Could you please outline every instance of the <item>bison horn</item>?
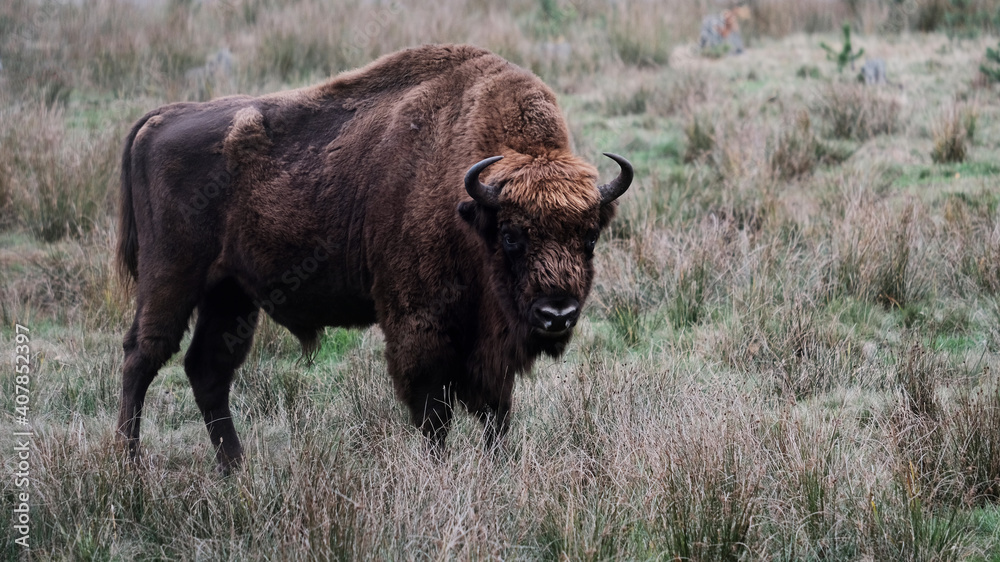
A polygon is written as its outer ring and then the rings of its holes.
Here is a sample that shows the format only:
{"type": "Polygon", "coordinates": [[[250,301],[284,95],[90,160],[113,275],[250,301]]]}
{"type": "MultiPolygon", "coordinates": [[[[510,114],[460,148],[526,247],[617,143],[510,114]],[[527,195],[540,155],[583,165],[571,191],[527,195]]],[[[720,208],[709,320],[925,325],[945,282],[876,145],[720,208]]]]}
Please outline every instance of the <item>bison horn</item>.
{"type": "Polygon", "coordinates": [[[477,163],[470,168],[466,174],[465,179],[465,186],[468,193],[474,200],[486,207],[491,208],[499,208],[499,198],[500,188],[490,185],[485,185],[480,182],[479,177],[480,173],[487,167],[503,158],[503,156],[495,156],[483,160],[477,163]]]}
{"type": "Polygon", "coordinates": [[[612,153],[604,153],[604,155],[610,158],[619,164],[621,171],[618,177],[609,183],[599,186],[598,189],[600,193],[602,205],[608,204],[622,195],[629,187],[633,179],[633,169],[631,163],[623,157],[612,153]]]}

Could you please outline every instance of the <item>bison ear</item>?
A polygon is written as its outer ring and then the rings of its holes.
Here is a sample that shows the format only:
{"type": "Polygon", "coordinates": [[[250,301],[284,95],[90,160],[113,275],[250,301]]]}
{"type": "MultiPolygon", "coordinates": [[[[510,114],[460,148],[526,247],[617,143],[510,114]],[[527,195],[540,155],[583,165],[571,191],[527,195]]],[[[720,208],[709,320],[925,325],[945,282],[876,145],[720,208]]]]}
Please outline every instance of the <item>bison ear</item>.
{"type": "Polygon", "coordinates": [[[616,213],[616,209],[618,205],[618,201],[611,201],[611,202],[601,205],[599,219],[599,229],[602,230],[610,224],[616,213]]]}
{"type": "Polygon", "coordinates": [[[468,223],[473,226],[475,226],[476,218],[478,214],[477,205],[475,202],[470,200],[471,201],[464,201],[460,203],[457,208],[459,215],[468,223]]]}
{"type": "Polygon", "coordinates": [[[466,222],[483,237],[488,240],[492,239],[497,229],[497,211],[482,205],[475,201],[469,200],[458,204],[457,211],[461,218],[466,222]]]}

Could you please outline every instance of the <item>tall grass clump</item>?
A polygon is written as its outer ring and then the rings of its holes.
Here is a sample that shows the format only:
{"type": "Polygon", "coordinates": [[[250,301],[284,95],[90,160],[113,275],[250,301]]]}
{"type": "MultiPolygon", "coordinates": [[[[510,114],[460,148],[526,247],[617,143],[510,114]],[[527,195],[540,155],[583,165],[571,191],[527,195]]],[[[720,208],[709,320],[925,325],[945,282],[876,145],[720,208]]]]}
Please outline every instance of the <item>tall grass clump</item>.
{"type": "Polygon", "coordinates": [[[868,200],[864,193],[856,201],[847,203],[843,220],[834,232],[834,256],[828,272],[831,292],[877,303],[887,309],[904,310],[927,295],[933,273],[925,261],[921,245],[923,208],[912,202],[897,210],[887,205],[868,200]]]}
{"type": "Polygon", "coordinates": [[[765,474],[756,428],[744,424],[753,409],[731,416],[720,413],[721,400],[741,400],[717,389],[709,395],[676,406],[675,411],[662,418],[663,428],[643,433],[639,443],[651,449],[633,449],[632,460],[643,462],[641,472],[647,472],[643,484],[650,487],[639,498],[640,513],[649,513],[635,530],[647,548],[639,551],[641,558],[654,557],[668,559],[741,561],[749,552],[757,534],[754,524],[762,516],[765,474]]]}
{"type": "Polygon", "coordinates": [[[851,448],[848,442],[854,428],[839,417],[834,424],[821,423],[818,412],[784,407],[767,421],[761,445],[770,452],[767,469],[771,482],[769,487],[784,500],[773,498],[767,508],[771,515],[760,522],[776,544],[774,559],[787,560],[826,560],[855,559],[863,553],[862,529],[857,522],[862,518],[865,501],[861,476],[844,471],[842,462],[850,462],[851,448]]]}
{"type": "Polygon", "coordinates": [[[988,190],[973,194],[961,193],[952,194],[946,197],[943,205],[944,235],[953,242],[947,246],[947,257],[955,273],[958,290],[964,292],[970,290],[992,295],[1000,291],[1000,225],[997,221],[996,214],[1000,200],[995,194],[988,190]]]}
{"type": "Polygon", "coordinates": [[[769,130],[765,124],[757,120],[740,119],[733,117],[723,119],[715,126],[714,139],[714,148],[708,161],[719,176],[720,183],[747,197],[755,191],[768,188],[772,185],[773,169],[769,156],[768,144],[769,130]]]}
{"type": "Polygon", "coordinates": [[[676,270],[673,288],[668,298],[666,314],[675,328],[682,328],[696,325],[706,314],[706,301],[708,296],[710,279],[712,268],[706,260],[708,256],[696,254],[690,264],[676,270]]]}
{"type": "Polygon", "coordinates": [[[701,161],[710,155],[715,147],[715,142],[714,131],[709,119],[700,115],[693,115],[683,129],[686,139],[686,144],[683,159],[684,163],[691,163],[701,161]]]}
{"type": "Polygon", "coordinates": [[[769,157],[770,165],[776,177],[785,180],[791,180],[809,176],[821,165],[838,164],[850,157],[850,152],[829,147],[816,136],[808,112],[802,111],[792,123],[785,123],[778,133],[769,157]]]}
{"type": "Polygon", "coordinates": [[[997,13],[995,4],[989,0],[927,0],[915,5],[916,10],[909,10],[911,26],[920,32],[944,32],[953,36],[968,37],[977,35],[982,32],[995,33],[1000,27],[1000,17],[997,13]]]}
{"type": "Polygon", "coordinates": [[[973,142],[976,129],[977,117],[978,112],[973,108],[953,104],[952,106],[945,108],[932,125],[931,132],[933,143],[931,158],[936,163],[961,163],[967,159],[969,145],[973,142]]]}
{"type": "Polygon", "coordinates": [[[939,506],[927,501],[924,491],[912,463],[900,469],[891,485],[893,489],[871,496],[865,526],[867,532],[866,541],[871,552],[876,560],[909,560],[923,562],[942,562],[966,560],[977,554],[971,540],[973,532],[968,515],[951,506],[939,506]]]}
{"type": "Polygon", "coordinates": [[[831,31],[847,18],[851,16],[851,8],[844,2],[807,1],[787,0],[763,0],[752,4],[754,17],[749,27],[752,33],[773,37],[781,37],[795,32],[818,33],[831,31]]]}
{"type": "Polygon", "coordinates": [[[888,308],[904,308],[913,300],[921,296],[920,289],[914,281],[911,260],[913,229],[913,210],[911,206],[902,212],[895,223],[896,227],[889,232],[882,249],[884,253],[875,268],[871,293],[874,297],[876,302],[888,308]]]}
{"type": "Polygon", "coordinates": [[[604,281],[599,281],[595,289],[597,299],[605,317],[615,333],[628,349],[650,341],[652,334],[664,324],[661,306],[664,297],[663,272],[657,260],[650,255],[642,241],[633,240],[625,243],[613,263],[608,255],[602,270],[604,281]]]}
{"type": "Polygon", "coordinates": [[[965,495],[975,504],[995,504],[1000,502],[1000,445],[995,437],[1000,431],[1000,387],[995,380],[986,379],[975,389],[963,392],[958,399],[955,410],[951,417],[950,431],[955,450],[955,464],[964,484],[965,495]]]}
{"type": "Polygon", "coordinates": [[[949,370],[943,360],[915,342],[899,360],[896,376],[902,400],[890,417],[891,432],[898,459],[891,488],[878,495],[873,494],[870,501],[870,539],[876,556],[912,560],[961,560],[971,554],[968,516],[961,509],[964,499],[958,484],[960,478],[955,461],[949,429],[951,421],[938,393],[938,387],[950,377],[949,370]]]}
{"type": "Polygon", "coordinates": [[[90,138],[80,132],[67,130],[63,108],[39,105],[3,109],[5,118],[0,133],[0,168],[10,174],[2,181],[4,205],[0,209],[0,224],[27,228],[40,240],[50,242],[69,236],[80,237],[89,233],[110,214],[114,199],[112,195],[116,182],[120,144],[117,133],[122,131],[118,127],[90,138]]]}
{"type": "Polygon", "coordinates": [[[863,142],[877,135],[892,134],[899,130],[901,106],[898,98],[877,88],[868,87],[862,84],[834,82],[822,89],[812,105],[812,109],[825,125],[829,135],[835,138],[859,141],[863,142]]]}
{"type": "Polygon", "coordinates": [[[608,37],[611,48],[625,64],[639,66],[660,66],[668,63],[671,51],[676,41],[673,30],[663,25],[650,12],[651,5],[646,2],[631,2],[611,5],[611,12],[608,17],[608,37]]]}
{"type": "MultiPolygon", "coordinates": [[[[704,70],[684,68],[673,70],[669,73],[669,79],[660,87],[655,90],[650,103],[650,112],[660,116],[671,116],[678,113],[693,115],[696,119],[699,115],[699,108],[716,97],[718,86],[704,70]]],[[[710,116],[701,114],[701,119],[709,124],[712,120],[710,116]]]]}

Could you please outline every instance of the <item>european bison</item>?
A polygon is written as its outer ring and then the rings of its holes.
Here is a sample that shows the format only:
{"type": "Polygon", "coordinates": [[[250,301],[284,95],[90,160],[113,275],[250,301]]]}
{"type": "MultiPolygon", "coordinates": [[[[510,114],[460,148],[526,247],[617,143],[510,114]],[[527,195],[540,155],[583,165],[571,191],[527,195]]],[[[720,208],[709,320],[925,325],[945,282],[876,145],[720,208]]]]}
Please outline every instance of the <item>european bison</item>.
{"type": "Polygon", "coordinates": [[[229,394],[234,371],[246,358],[260,309],[298,336],[307,352],[315,347],[322,327],[380,325],[386,340],[385,356],[398,398],[408,406],[413,420],[436,447],[443,444],[456,400],[484,422],[489,441],[504,433],[516,374],[528,371],[538,354],[560,355],[566,346],[593,281],[592,256],[599,232],[613,217],[617,199],[630,185],[633,170],[625,159],[608,153],[622,168],[617,179],[597,187],[597,169],[571,153],[567,127],[552,92],[534,75],[487,51],[469,46],[426,46],[392,54],[316,86],[259,97],[234,96],[203,103],[175,103],[150,112],[132,127],[122,159],[118,262],[127,280],[136,282],[136,316],[123,341],[125,354],[118,431],[133,457],[138,451],[140,419],[145,393],[161,365],[177,351],[194,309],[199,312],[184,366],[223,470],[240,461],[242,450],[230,415],[229,394]]]}

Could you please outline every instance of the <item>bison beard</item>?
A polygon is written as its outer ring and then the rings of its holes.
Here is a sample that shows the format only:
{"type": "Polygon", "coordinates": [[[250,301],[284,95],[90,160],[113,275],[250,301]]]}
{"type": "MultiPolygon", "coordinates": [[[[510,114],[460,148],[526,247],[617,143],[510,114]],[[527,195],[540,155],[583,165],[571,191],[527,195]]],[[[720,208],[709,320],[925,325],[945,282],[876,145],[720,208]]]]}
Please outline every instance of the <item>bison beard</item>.
{"type": "Polygon", "coordinates": [[[596,168],[571,153],[567,128],[552,92],[533,75],[488,52],[469,46],[428,46],[395,53],[313,87],[259,97],[233,96],[202,103],[177,103],[157,109],[137,121],[126,142],[122,160],[118,261],[125,278],[136,283],[136,316],[124,339],[125,355],[118,432],[134,458],[138,450],[140,420],[145,394],[158,369],[176,352],[194,310],[198,319],[183,363],[223,470],[241,461],[242,451],[228,407],[233,374],[246,357],[261,309],[290,330],[311,352],[324,326],[367,326],[377,322],[385,334],[387,364],[398,398],[408,406],[413,421],[433,444],[443,444],[456,401],[484,421],[488,444],[504,433],[516,374],[528,372],[538,354],[561,355],[592,285],[594,245],[633,176],[627,160],[608,153],[622,168],[618,179],[598,187],[596,168]]]}

